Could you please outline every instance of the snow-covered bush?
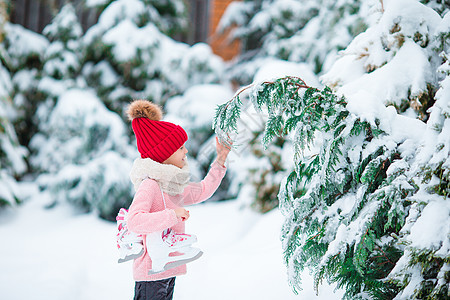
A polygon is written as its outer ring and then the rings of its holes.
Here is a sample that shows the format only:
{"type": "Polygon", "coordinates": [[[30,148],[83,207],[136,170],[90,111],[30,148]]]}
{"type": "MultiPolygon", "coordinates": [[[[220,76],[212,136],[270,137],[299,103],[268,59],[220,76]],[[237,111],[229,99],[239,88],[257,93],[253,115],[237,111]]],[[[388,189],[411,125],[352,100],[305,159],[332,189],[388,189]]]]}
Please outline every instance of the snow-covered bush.
{"type": "Polygon", "coordinates": [[[93,209],[98,211],[101,217],[112,220],[119,208],[128,205],[131,201],[133,193],[128,174],[131,167],[133,154],[135,149],[131,145],[123,121],[116,113],[109,111],[97,97],[90,91],[78,89],[73,89],[64,93],[58,98],[56,106],[52,111],[48,122],[42,124],[40,132],[34,136],[30,143],[30,147],[36,152],[30,159],[30,163],[41,174],[36,179],[42,190],[49,192],[54,202],[66,200],[87,211],[93,209]]]}
{"type": "MultiPolygon", "coordinates": [[[[449,16],[442,18],[436,12],[414,0],[383,1],[383,13],[378,21],[356,37],[323,79],[334,88],[336,92],[327,87],[323,89],[309,88],[301,79],[289,77],[257,84],[251,91],[253,106],[269,113],[262,140],[266,146],[276,137],[287,135],[292,139],[294,170],[283,180],[279,195],[280,207],[286,219],[281,234],[290,283],[297,291],[302,280],[299,276],[304,268],[310,268],[314,273],[316,290],[324,278],[347,290],[343,298],[352,299],[446,299],[449,293],[450,213],[449,199],[450,147],[448,124],[450,101],[448,94],[448,54],[449,16]]],[[[216,132],[226,141],[230,132],[235,131],[243,104],[239,93],[231,100],[218,108],[215,124],[216,132]]]]}

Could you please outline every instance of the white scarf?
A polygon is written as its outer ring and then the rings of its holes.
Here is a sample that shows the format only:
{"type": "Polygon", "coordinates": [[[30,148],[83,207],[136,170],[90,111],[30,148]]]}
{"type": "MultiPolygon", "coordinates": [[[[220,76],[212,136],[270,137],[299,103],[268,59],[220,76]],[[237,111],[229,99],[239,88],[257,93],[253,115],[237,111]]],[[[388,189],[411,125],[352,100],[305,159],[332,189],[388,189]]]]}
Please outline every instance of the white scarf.
{"type": "Polygon", "coordinates": [[[137,158],[134,162],[130,174],[130,178],[136,191],[144,179],[149,178],[157,181],[164,192],[172,196],[181,194],[190,181],[190,177],[189,168],[187,162],[182,169],[170,164],[161,164],[149,158],[141,159],[143,158],[137,158]]]}

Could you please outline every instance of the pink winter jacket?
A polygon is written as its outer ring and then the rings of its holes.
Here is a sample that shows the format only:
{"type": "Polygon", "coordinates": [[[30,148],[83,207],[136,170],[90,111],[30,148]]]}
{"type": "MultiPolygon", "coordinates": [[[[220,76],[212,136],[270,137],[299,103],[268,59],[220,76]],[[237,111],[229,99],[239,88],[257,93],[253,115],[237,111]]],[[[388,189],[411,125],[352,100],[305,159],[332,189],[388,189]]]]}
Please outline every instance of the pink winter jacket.
{"type": "MultiPolygon", "coordinates": [[[[138,234],[142,234],[145,242],[145,235],[155,231],[161,231],[168,228],[172,228],[177,233],[185,233],[185,225],[181,218],[177,218],[174,209],[178,207],[199,203],[206,200],[211,197],[218,187],[227,169],[216,162],[214,162],[205,178],[200,183],[190,183],[184,190],[182,194],[171,196],[165,193],[164,196],[167,208],[165,210],[161,191],[157,182],[152,179],[145,179],[140,185],[135,195],[132,203],[129,209],[127,224],[129,230],[138,234]]],[[[134,260],[133,271],[133,276],[135,281],[152,281],[164,279],[184,274],[186,274],[186,265],[179,266],[157,274],[148,275],[148,272],[151,268],[152,264],[144,242],[144,254],[140,257],[134,260]]]]}

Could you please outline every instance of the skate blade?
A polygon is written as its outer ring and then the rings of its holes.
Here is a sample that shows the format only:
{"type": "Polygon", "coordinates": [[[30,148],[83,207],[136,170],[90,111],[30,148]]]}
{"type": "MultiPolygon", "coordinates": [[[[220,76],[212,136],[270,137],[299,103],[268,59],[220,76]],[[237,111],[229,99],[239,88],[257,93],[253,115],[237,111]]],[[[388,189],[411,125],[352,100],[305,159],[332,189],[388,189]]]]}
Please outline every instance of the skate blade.
{"type": "Polygon", "coordinates": [[[203,254],[202,250],[201,252],[200,250],[199,253],[193,257],[180,260],[172,262],[166,264],[162,270],[158,271],[149,270],[148,275],[152,275],[164,272],[173,268],[175,268],[196,260],[202,256],[203,254]]]}
{"type": "Polygon", "coordinates": [[[135,254],[133,254],[129,255],[124,258],[120,258],[118,259],[118,263],[122,263],[128,261],[133,260],[137,258],[138,258],[143,255],[144,251],[143,247],[142,249],[139,253],[135,254]]]}

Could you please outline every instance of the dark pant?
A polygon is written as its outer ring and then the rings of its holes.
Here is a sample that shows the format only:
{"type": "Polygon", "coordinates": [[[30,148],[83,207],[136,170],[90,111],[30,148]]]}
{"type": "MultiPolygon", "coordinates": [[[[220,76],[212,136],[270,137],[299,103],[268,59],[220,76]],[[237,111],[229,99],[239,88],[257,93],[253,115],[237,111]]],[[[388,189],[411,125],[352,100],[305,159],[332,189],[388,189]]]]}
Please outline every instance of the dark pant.
{"type": "Polygon", "coordinates": [[[170,278],[162,280],[154,281],[143,281],[135,283],[135,293],[134,300],[172,300],[173,296],[175,281],[175,277],[170,278]]]}

